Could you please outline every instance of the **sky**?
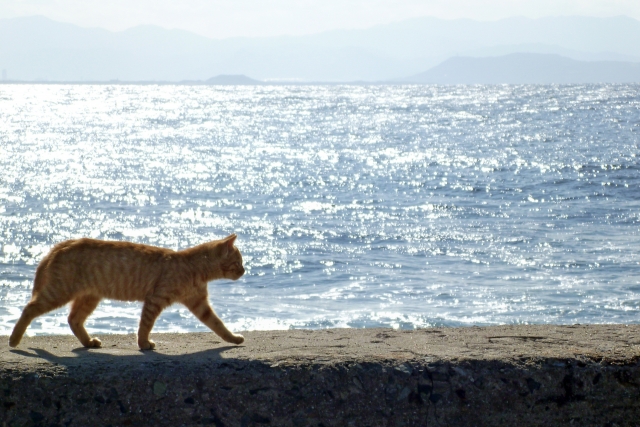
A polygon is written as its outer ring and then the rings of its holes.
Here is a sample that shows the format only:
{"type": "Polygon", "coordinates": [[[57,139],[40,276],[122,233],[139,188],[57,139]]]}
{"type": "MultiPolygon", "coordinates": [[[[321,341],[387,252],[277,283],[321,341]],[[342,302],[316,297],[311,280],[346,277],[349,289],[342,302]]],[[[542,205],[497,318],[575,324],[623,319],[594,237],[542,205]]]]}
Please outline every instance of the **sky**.
{"type": "Polygon", "coordinates": [[[117,31],[144,24],[157,25],[166,28],[185,29],[211,38],[246,37],[260,37],[310,34],[335,29],[367,28],[376,25],[390,23],[417,17],[430,16],[446,19],[467,18],[486,21],[515,16],[524,16],[534,18],[546,16],[576,15],[602,17],[624,15],[640,20],[640,0],[178,0],[0,0],[0,19],[22,16],[42,15],[58,21],[71,23],[85,27],[99,27],[117,31]]]}

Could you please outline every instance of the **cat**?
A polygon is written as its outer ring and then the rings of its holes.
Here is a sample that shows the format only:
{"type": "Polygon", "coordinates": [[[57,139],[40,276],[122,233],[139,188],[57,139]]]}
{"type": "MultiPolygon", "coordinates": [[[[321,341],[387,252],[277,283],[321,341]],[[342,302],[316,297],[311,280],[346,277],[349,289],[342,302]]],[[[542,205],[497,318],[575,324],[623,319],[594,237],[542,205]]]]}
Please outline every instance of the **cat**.
{"type": "Polygon", "coordinates": [[[104,241],[86,238],[65,241],[54,246],[38,265],[31,299],[26,306],[11,335],[9,345],[14,348],[19,344],[25,331],[34,318],[71,302],[71,307],[68,322],[73,333],[85,347],[101,347],[100,339],[90,337],[83,325],[102,298],[127,301],[142,301],[143,305],[137,339],[140,350],[155,349],[155,343],[149,339],[151,329],[162,310],[175,302],[182,303],[200,320],[225,341],[236,344],[244,343],[244,336],[229,331],[208,303],[207,281],[223,278],[237,280],[245,273],[241,253],[234,245],[237,236],[233,234],[221,240],[212,241],[180,251],[129,242],[104,241]]]}

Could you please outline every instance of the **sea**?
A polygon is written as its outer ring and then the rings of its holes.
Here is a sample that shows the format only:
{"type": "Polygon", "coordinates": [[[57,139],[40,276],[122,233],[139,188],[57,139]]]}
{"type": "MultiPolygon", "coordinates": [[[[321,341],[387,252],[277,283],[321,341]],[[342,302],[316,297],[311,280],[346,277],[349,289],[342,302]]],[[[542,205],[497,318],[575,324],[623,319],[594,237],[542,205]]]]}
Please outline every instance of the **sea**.
{"type": "MultiPolygon", "coordinates": [[[[245,86],[0,84],[0,334],[9,334],[30,296],[36,265],[56,242],[78,237],[134,241],[178,250],[236,233],[247,273],[238,281],[219,280],[209,283],[209,301],[233,331],[250,330],[389,327],[402,329],[508,324],[640,323],[640,85],[487,85],[465,86],[395,85],[278,85],[245,86]]],[[[141,303],[104,300],[86,323],[90,333],[136,333],[141,303]]],[[[164,311],[155,324],[154,332],[187,332],[208,330],[184,306],[174,305],[164,311]]],[[[70,334],[66,307],[35,319],[28,334],[70,334]]]]}

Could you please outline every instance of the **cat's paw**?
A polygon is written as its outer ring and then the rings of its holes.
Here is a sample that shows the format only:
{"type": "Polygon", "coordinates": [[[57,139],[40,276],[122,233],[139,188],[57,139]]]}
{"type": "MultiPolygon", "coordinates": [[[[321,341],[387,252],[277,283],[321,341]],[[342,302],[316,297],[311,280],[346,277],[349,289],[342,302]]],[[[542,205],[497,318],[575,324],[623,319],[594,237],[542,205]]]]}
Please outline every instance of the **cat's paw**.
{"type": "Polygon", "coordinates": [[[232,343],[236,344],[237,345],[242,344],[244,341],[245,340],[243,336],[239,334],[234,334],[232,341],[232,343]]]}
{"type": "Polygon", "coordinates": [[[96,338],[92,338],[88,343],[85,347],[90,348],[100,348],[102,343],[100,342],[102,341],[96,338]]]}
{"type": "Polygon", "coordinates": [[[11,336],[9,342],[9,346],[13,348],[17,347],[18,346],[20,342],[22,337],[17,337],[11,336]]]}
{"type": "Polygon", "coordinates": [[[143,350],[153,350],[155,347],[155,342],[151,340],[147,340],[146,342],[139,341],[138,344],[140,349],[143,350]]]}

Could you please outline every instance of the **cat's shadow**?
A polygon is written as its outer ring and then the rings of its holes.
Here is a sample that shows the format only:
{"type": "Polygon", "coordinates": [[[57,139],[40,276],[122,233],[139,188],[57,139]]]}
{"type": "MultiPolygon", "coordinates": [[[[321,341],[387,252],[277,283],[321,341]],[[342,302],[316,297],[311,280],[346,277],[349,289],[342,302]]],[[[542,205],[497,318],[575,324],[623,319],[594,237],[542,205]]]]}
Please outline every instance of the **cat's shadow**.
{"type": "Polygon", "coordinates": [[[192,353],[174,354],[165,354],[155,350],[128,352],[125,354],[119,354],[117,348],[112,348],[107,351],[100,351],[104,349],[88,349],[83,347],[79,347],[72,350],[73,355],[60,356],[43,349],[30,347],[31,352],[19,349],[10,349],[9,352],[26,357],[43,359],[53,364],[70,367],[75,366],[90,365],[96,363],[114,363],[118,364],[122,363],[143,364],[167,364],[178,365],[189,362],[203,363],[221,361],[231,361],[236,359],[232,357],[228,358],[221,355],[223,353],[239,346],[228,345],[230,346],[218,347],[192,353]]]}

